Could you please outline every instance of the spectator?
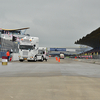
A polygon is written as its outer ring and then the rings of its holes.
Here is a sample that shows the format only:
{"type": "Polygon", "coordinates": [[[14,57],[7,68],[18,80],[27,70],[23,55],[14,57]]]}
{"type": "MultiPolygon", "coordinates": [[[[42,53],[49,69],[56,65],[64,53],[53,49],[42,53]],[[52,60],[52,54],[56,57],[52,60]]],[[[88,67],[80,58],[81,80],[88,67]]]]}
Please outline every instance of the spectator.
{"type": "Polygon", "coordinates": [[[6,55],[9,62],[10,54],[9,50],[8,49],[6,55]]]}

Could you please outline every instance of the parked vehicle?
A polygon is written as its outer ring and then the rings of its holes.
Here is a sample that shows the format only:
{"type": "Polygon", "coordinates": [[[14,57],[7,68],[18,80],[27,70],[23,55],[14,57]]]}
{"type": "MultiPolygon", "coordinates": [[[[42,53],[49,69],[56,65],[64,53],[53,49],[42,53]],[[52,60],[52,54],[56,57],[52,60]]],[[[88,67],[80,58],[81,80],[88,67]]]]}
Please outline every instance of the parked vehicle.
{"type": "Polygon", "coordinates": [[[60,59],[64,59],[64,53],[60,52],[60,59]]]}
{"type": "Polygon", "coordinates": [[[30,61],[34,61],[37,62],[35,61],[39,60],[43,61],[44,59],[44,54],[40,54],[39,51],[39,38],[37,37],[26,36],[20,40],[19,49],[19,61],[21,61],[21,62],[25,60],[30,61]]]}
{"type": "Polygon", "coordinates": [[[39,47],[38,53],[39,54],[37,55],[42,54],[45,61],[49,60],[48,59],[48,52],[46,47],[39,47]]]}

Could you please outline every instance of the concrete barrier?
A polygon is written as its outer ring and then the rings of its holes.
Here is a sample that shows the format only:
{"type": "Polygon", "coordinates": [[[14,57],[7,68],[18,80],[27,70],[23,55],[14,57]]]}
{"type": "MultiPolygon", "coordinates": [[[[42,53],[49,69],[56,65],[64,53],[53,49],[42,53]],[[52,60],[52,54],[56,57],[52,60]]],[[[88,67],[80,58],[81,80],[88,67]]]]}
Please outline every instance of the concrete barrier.
{"type": "Polygon", "coordinates": [[[19,59],[18,55],[20,54],[18,53],[13,53],[11,54],[12,58],[12,61],[18,61],[19,59]]]}

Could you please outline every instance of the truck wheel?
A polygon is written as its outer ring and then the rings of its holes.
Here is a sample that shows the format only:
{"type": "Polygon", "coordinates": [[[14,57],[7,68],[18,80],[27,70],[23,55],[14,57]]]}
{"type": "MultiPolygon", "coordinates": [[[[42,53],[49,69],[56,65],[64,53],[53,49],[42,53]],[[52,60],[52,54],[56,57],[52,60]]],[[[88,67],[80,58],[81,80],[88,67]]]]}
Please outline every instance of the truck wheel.
{"type": "Polygon", "coordinates": [[[35,63],[37,61],[37,57],[35,55],[34,59],[35,63]]]}
{"type": "Polygon", "coordinates": [[[20,60],[18,61],[23,62],[23,60],[20,60]]]}

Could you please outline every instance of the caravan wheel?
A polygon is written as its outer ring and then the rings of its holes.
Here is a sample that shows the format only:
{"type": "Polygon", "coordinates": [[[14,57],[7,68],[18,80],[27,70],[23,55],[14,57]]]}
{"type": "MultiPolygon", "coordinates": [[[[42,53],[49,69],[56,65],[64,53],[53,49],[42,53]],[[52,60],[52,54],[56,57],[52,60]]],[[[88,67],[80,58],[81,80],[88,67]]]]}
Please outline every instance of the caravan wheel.
{"type": "Polygon", "coordinates": [[[47,61],[47,59],[44,60],[47,61]]]}
{"type": "Polygon", "coordinates": [[[44,59],[42,55],[41,60],[42,62],[44,59]]]}

